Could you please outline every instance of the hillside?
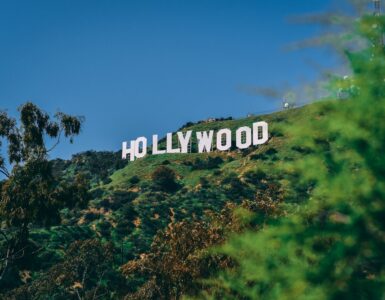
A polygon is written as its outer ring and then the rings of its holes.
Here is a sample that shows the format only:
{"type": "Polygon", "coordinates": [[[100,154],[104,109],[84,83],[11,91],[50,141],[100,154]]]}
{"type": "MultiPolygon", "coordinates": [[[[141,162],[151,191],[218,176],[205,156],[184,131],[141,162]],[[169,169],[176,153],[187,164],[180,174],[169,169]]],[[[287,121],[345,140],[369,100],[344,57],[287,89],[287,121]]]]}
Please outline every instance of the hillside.
{"type": "MultiPolygon", "coordinates": [[[[7,268],[7,276],[0,283],[1,299],[95,299],[96,295],[103,299],[179,299],[185,295],[201,298],[210,298],[212,294],[218,299],[251,293],[247,299],[255,299],[256,292],[244,286],[256,282],[264,286],[266,273],[272,281],[290,278],[290,282],[304,281],[303,276],[309,276],[306,293],[313,293],[312,272],[321,272],[318,278],[323,278],[323,268],[312,268],[316,259],[333,273],[338,264],[328,264],[330,259],[346,259],[346,265],[356,258],[347,254],[341,258],[340,247],[347,247],[347,251],[364,251],[364,255],[378,255],[366,249],[382,249],[381,235],[377,246],[369,244],[373,239],[367,232],[361,230],[363,220],[373,227],[372,219],[382,218],[381,204],[369,208],[374,212],[366,213],[367,208],[365,194],[355,203],[344,200],[359,185],[366,194],[368,183],[363,180],[368,169],[360,158],[351,155],[351,148],[359,144],[359,152],[366,148],[360,139],[353,140],[350,149],[336,138],[347,122],[333,123],[341,112],[349,117],[353,101],[321,101],[303,107],[270,114],[235,120],[190,123],[178,130],[200,131],[225,128],[233,130],[262,120],[269,124],[269,139],[267,143],[242,150],[232,148],[226,152],[150,155],[132,162],[122,160],[119,152],[101,152],[89,151],[74,155],[71,160],[53,160],[48,162],[58,189],[57,199],[66,204],[55,224],[46,226],[37,222],[29,228],[28,251],[7,268]],[[333,182],[340,170],[345,170],[340,180],[333,182]],[[331,125],[335,131],[331,134],[323,130],[331,125]],[[324,196],[332,187],[334,196],[324,196]],[[288,271],[284,277],[280,275],[282,269],[288,271]],[[217,276],[217,281],[204,281],[217,276]],[[341,233],[347,234],[341,241],[341,233]],[[304,169],[308,175],[303,178],[304,169]]],[[[372,273],[377,264],[371,257],[372,265],[357,263],[356,269],[372,273]]],[[[341,289],[330,275],[324,279],[337,293],[341,289]]],[[[289,292],[288,299],[293,299],[302,289],[289,292]]],[[[323,293],[329,293],[330,289],[324,288],[323,293]]],[[[7,233],[12,234],[12,226],[7,233]]],[[[7,245],[3,239],[2,246],[7,245]]]]}
{"type": "MultiPolygon", "coordinates": [[[[263,120],[269,123],[270,140],[267,144],[242,151],[238,150],[223,152],[153,155],[131,162],[121,160],[118,153],[108,157],[107,154],[90,152],[76,155],[69,161],[54,161],[56,168],[61,164],[62,174],[67,178],[78,172],[89,172],[92,183],[90,191],[91,199],[87,208],[82,210],[62,210],[63,224],[49,229],[37,229],[32,232],[33,239],[39,244],[49,243],[48,248],[57,254],[59,241],[69,243],[81,237],[97,237],[105,241],[112,241],[123,252],[122,261],[135,257],[149,249],[153,237],[157,231],[164,228],[171,221],[189,220],[193,218],[202,218],[207,210],[219,212],[227,202],[239,204],[246,199],[253,200],[258,195],[271,193],[282,198],[287,180],[280,175],[279,164],[301,154],[300,147],[289,147],[288,137],[284,135],[285,124],[300,123],[302,118],[308,118],[308,108],[304,107],[271,114],[240,119],[206,123],[194,124],[181,129],[197,131],[224,128],[236,129],[241,126],[251,125],[255,121],[263,120]],[[178,187],[173,191],[163,191],[153,184],[151,176],[160,165],[175,171],[178,187]]],[[[296,197],[292,194],[286,194],[285,201],[289,202],[296,197]]]]}
{"type": "MultiPolygon", "coordinates": [[[[311,118],[317,103],[308,106],[265,115],[248,117],[243,119],[208,122],[189,123],[178,131],[192,130],[197,131],[225,128],[235,129],[241,126],[249,126],[254,122],[263,120],[269,123],[269,140],[266,144],[242,150],[233,149],[226,152],[152,155],[130,162],[120,159],[120,152],[100,152],[90,151],[77,154],[67,161],[58,159],[51,161],[55,177],[61,182],[84,186],[87,181],[88,190],[87,194],[82,194],[88,202],[86,207],[75,206],[61,210],[61,223],[51,227],[32,227],[30,236],[33,246],[37,253],[33,263],[25,266],[25,278],[20,282],[14,278],[11,282],[3,282],[9,287],[22,285],[21,289],[35,283],[39,285],[39,278],[44,278],[45,272],[62,263],[71,244],[92,239],[105,243],[110,243],[114,250],[112,269],[120,276],[119,268],[127,262],[141,257],[149,251],[155,235],[178,222],[207,222],[212,214],[218,214],[230,205],[243,205],[261,214],[262,221],[270,217],[270,210],[281,202],[288,207],[304,197],[299,194],[307,192],[306,188],[299,185],[294,189],[288,189],[288,175],[283,175],[281,168],[283,163],[304,155],[306,151],[299,145],[290,145],[291,137],[285,133],[285,127],[289,124],[300,124],[305,119],[311,118]],[[171,180],[158,180],[156,176],[162,177],[165,173],[172,176],[171,180]]],[[[132,290],[143,281],[137,278],[130,285],[132,290]]],[[[114,284],[121,282],[117,279],[114,284]]]]}
{"type": "MultiPolygon", "coordinates": [[[[269,138],[265,144],[241,150],[232,147],[226,152],[152,155],[130,162],[121,159],[121,153],[88,151],[74,155],[71,160],[50,160],[46,140],[56,140],[56,146],[62,135],[71,141],[81,133],[84,118],[59,112],[51,116],[30,101],[19,107],[19,119],[14,118],[5,111],[0,111],[0,136],[8,151],[0,156],[0,171],[7,179],[0,181],[0,299],[15,300],[34,299],[77,300],[115,299],[136,300],[197,299],[335,300],[346,299],[385,299],[385,124],[383,120],[385,113],[385,50],[383,41],[385,18],[379,14],[371,14],[355,20],[354,32],[338,35],[344,54],[351,67],[350,76],[330,76],[327,87],[329,98],[303,107],[270,114],[235,120],[225,119],[185,124],[178,131],[203,131],[227,128],[233,130],[262,120],[269,123],[269,138]],[[363,43],[362,48],[351,47],[353,41],[363,43]],[[14,169],[7,170],[7,159],[14,169]]],[[[169,135],[159,142],[172,144],[169,135]]],[[[142,152],[135,148],[134,156],[140,157],[142,152]]],[[[186,139],[180,143],[186,153],[186,139]]],[[[253,142],[260,140],[258,134],[253,136],[253,142]]]]}

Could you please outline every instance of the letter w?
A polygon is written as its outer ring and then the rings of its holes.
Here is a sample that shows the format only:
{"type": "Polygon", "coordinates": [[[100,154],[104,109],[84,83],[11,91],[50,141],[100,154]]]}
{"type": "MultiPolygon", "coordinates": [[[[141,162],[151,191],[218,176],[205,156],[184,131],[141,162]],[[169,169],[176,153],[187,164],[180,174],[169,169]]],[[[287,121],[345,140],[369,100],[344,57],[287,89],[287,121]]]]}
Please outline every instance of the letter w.
{"type": "Polygon", "coordinates": [[[213,136],[214,131],[212,130],[211,129],[208,133],[207,131],[201,132],[196,132],[196,134],[198,142],[198,152],[200,153],[205,152],[209,152],[211,151],[213,136]]]}

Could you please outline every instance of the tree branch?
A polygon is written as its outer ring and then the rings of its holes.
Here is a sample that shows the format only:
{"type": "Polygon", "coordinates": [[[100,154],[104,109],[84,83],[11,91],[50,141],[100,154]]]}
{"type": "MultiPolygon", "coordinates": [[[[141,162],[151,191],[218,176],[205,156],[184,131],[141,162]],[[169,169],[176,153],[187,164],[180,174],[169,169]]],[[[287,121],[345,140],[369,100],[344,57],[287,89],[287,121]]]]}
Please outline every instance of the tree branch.
{"type": "Polygon", "coordinates": [[[97,296],[97,292],[101,284],[101,282],[105,272],[105,270],[104,270],[101,275],[99,279],[98,283],[94,291],[93,298],[93,300],[98,298],[97,296]]]}
{"type": "Polygon", "coordinates": [[[4,265],[1,272],[0,277],[0,281],[2,280],[4,276],[8,266],[9,261],[10,249],[9,247],[7,250],[7,252],[6,256],[4,260],[4,265]]]}
{"type": "Polygon", "coordinates": [[[1,173],[7,177],[8,179],[10,176],[9,172],[5,166],[1,166],[0,169],[0,173],[1,173]]]}
{"type": "Polygon", "coordinates": [[[7,249],[6,256],[0,260],[3,262],[3,265],[0,276],[0,281],[2,280],[4,276],[7,269],[10,255],[10,251],[9,240],[6,234],[2,231],[0,231],[0,233],[4,238],[7,244],[7,249]]]}
{"type": "Polygon", "coordinates": [[[60,142],[61,135],[63,130],[63,129],[64,128],[60,129],[57,140],[55,143],[50,149],[46,150],[46,153],[48,153],[55,149],[56,147],[60,142]]]}
{"type": "Polygon", "coordinates": [[[77,295],[77,296],[79,300],[82,300],[82,298],[79,293],[77,289],[75,290],[77,295]]]}

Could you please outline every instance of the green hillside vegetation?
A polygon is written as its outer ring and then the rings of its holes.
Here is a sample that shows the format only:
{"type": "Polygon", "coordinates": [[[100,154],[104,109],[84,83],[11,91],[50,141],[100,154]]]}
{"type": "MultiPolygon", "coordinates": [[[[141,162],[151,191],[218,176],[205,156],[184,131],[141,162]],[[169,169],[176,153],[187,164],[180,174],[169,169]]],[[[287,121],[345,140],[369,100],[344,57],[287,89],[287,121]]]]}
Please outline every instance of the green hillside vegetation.
{"type": "Polygon", "coordinates": [[[4,114],[0,115],[0,136],[16,140],[14,161],[20,162],[1,184],[0,216],[2,221],[0,299],[318,299],[383,299],[385,295],[385,222],[385,163],[383,154],[385,149],[384,105],[385,93],[385,54],[383,45],[377,42],[385,30],[384,17],[367,16],[358,21],[356,35],[368,42],[369,46],[356,52],[345,51],[353,73],[348,79],[336,78],[331,82],[332,91],[345,91],[343,99],[330,98],[299,108],[256,117],[205,123],[189,123],[180,130],[234,129],[261,120],[269,122],[269,143],[248,149],[200,154],[150,155],[132,162],[122,161],[118,152],[88,152],[77,154],[70,161],[57,160],[49,161],[41,135],[57,138],[60,126],[71,138],[80,132],[81,119],[60,114],[57,125],[30,102],[21,108],[21,119],[26,129],[14,136],[16,124],[4,114]],[[25,151],[24,144],[16,141],[29,141],[31,152],[25,151]]]}
{"type": "MultiPolygon", "coordinates": [[[[106,243],[110,243],[115,250],[115,271],[119,273],[119,266],[149,251],[152,243],[158,231],[163,230],[170,224],[181,222],[203,220],[208,223],[213,214],[227,209],[231,210],[228,205],[250,202],[249,206],[258,199],[276,203],[282,200],[288,180],[280,172],[279,166],[283,161],[293,159],[302,155],[301,150],[288,145],[290,137],[283,135],[284,127],[309,117],[310,107],[305,107],[273,114],[242,119],[198,124],[181,129],[197,131],[220,128],[234,129],[243,126],[250,126],[254,121],[265,120],[270,124],[270,139],[267,144],[241,151],[237,150],[222,152],[154,155],[150,155],[132,162],[122,161],[119,153],[91,151],[74,155],[73,159],[66,161],[57,159],[51,162],[56,179],[63,183],[76,181],[79,176],[86,180],[89,190],[87,195],[88,203],[86,208],[66,208],[61,210],[61,223],[48,228],[32,227],[30,233],[30,242],[38,249],[28,270],[19,270],[13,274],[14,278],[10,278],[16,286],[21,284],[21,290],[34,282],[33,278],[39,278],[64,259],[67,250],[75,241],[94,239],[106,243]],[[161,167],[173,171],[176,188],[170,191],[154,184],[153,174],[161,167]],[[27,280],[20,277],[20,272],[28,273],[27,280]]],[[[130,283],[134,287],[144,280],[145,276],[130,283]]],[[[295,202],[296,198],[293,193],[291,201],[295,202]]],[[[285,201],[290,202],[287,193],[285,201]]]]}
{"type": "MultiPolygon", "coordinates": [[[[296,156],[297,150],[284,150],[285,138],[279,130],[280,126],[284,126],[285,122],[293,122],[306,112],[306,107],[301,109],[251,118],[193,126],[189,130],[204,130],[215,127],[224,127],[235,128],[241,125],[249,125],[256,120],[264,119],[272,124],[270,141],[267,145],[245,151],[215,152],[200,154],[195,153],[183,154],[149,155],[145,158],[130,162],[123,168],[113,173],[110,177],[110,183],[100,185],[91,189],[91,193],[97,197],[90,201],[88,211],[79,211],[74,220],[84,219],[84,223],[89,223],[102,231],[95,230],[103,236],[102,228],[112,226],[107,232],[116,237],[119,243],[119,233],[113,225],[121,219],[125,219],[130,228],[135,220],[144,224],[135,229],[133,233],[138,234],[137,230],[151,230],[151,239],[154,233],[171,221],[170,216],[172,208],[175,219],[190,219],[192,215],[201,216],[207,208],[218,212],[228,200],[240,203],[242,198],[253,197],[260,184],[262,189],[266,188],[260,181],[268,177],[263,170],[268,170],[280,160],[290,156],[296,156]],[[153,184],[152,174],[161,166],[173,170],[175,174],[175,181],[178,186],[177,190],[170,192],[164,191],[153,184]],[[239,189],[233,189],[237,184],[239,189]]],[[[269,177],[276,176],[279,185],[278,173],[270,172],[269,177]]]]}
{"type": "MultiPolygon", "coordinates": [[[[270,131],[271,139],[268,147],[265,146],[256,151],[252,149],[238,153],[234,151],[227,152],[176,154],[150,155],[141,160],[130,162],[130,166],[116,172],[111,177],[112,181],[106,188],[113,187],[126,186],[130,177],[134,176],[138,176],[143,179],[148,179],[156,167],[168,161],[170,162],[169,167],[173,168],[179,175],[182,183],[189,187],[196,185],[200,177],[208,175],[206,167],[199,168],[190,168],[193,166],[199,164],[199,159],[206,163],[209,158],[217,157],[221,158],[228,163],[218,164],[222,172],[231,172],[237,170],[239,166],[245,164],[250,157],[248,152],[253,151],[255,155],[262,154],[267,151],[266,157],[275,154],[268,151],[273,148],[276,151],[285,147],[279,146],[283,144],[282,133],[282,127],[287,122],[293,122],[300,121],[301,115],[294,110],[289,113],[285,112],[281,112],[270,115],[258,116],[235,120],[212,122],[204,122],[199,124],[181,128],[180,131],[192,130],[193,145],[196,145],[196,137],[194,133],[198,131],[218,130],[222,128],[228,128],[234,130],[242,126],[251,126],[253,122],[264,120],[270,124],[270,131]]],[[[233,135],[233,145],[235,145],[235,138],[233,135]]],[[[163,142],[160,147],[165,147],[163,142]]],[[[215,137],[213,142],[215,145],[215,137]]]]}
{"type": "MultiPolygon", "coordinates": [[[[271,125],[270,131],[271,137],[268,144],[242,151],[219,152],[182,154],[150,155],[144,158],[131,162],[125,167],[111,174],[111,182],[93,189],[92,193],[99,196],[91,201],[86,215],[83,214],[80,218],[87,220],[95,218],[90,223],[95,227],[98,234],[119,243],[123,238],[126,242],[125,249],[129,254],[138,254],[148,248],[157,229],[164,228],[172,219],[179,220],[203,217],[205,210],[220,211],[228,201],[239,204],[245,199],[254,199],[258,193],[262,194],[267,187],[277,193],[283,193],[287,180],[280,173],[278,165],[282,162],[302,155],[300,149],[291,149],[288,145],[288,138],[282,134],[282,128],[289,123],[301,122],[301,118],[308,117],[308,108],[304,108],[268,115],[230,121],[196,125],[185,129],[197,131],[215,128],[235,128],[245,125],[250,125],[257,120],[267,120],[271,125]],[[154,185],[152,175],[160,166],[173,170],[178,187],[176,191],[168,192],[154,185]],[[133,226],[133,222],[140,222],[139,226],[133,226]],[[135,239],[140,236],[140,240],[135,239]]],[[[79,220],[79,215],[74,219],[79,220]]],[[[294,195],[292,201],[296,201],[294,195]]]]}

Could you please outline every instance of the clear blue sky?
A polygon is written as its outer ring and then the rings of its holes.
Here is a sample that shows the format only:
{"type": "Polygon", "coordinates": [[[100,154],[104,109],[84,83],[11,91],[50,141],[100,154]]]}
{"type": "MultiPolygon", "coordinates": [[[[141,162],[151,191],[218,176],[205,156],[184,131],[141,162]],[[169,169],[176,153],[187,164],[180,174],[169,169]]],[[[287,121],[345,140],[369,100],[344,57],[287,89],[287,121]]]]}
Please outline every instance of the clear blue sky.
{"type": "Polygon", "coordinates": [[[239,85],[264,86],[300,85],[303,81],[315,80],[318,71],[306,62],[314,61],[321,65],[331,64],[330,53],[322,49],[309,49],[291,52],[283,50],[286,45],[314,36],[319,31],[316,26],[291,24],[287,21],[290,16],[322,11],[329,8],[329,1],[323,0],[257,1],[197,0],[182,1],[78,0],[0,0],[0,108],[8,110],[14,116],[18,105],[30,100],[52,114],[58,110],[87,117],[84,129],[73,145],[64,142],[54,155],[66,158],[77,152],[90,149],[101,150],[119,150],[122,142],[142,135],[149,136],[154,133],[164,134],[180,127],[183,123],[212,117],[243,116],[247,114],[276,108],[278,104],[259,96],[251,96],[236,89],[239,85]]]}

